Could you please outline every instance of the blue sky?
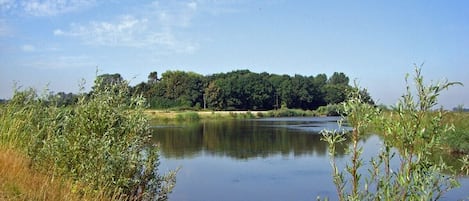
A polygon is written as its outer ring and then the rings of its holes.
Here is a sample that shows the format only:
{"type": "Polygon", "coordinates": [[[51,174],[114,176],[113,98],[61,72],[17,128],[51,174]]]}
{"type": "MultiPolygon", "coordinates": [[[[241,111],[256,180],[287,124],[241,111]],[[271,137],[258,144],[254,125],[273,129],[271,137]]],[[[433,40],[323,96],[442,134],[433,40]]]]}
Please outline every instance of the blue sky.
{"type": "MultiPolygon", "coordinates": [[[[394,105],[405,89],[404,74],[413,72],[414,64],[423,64],[423,73],[427,81],[446,79],[469,85],[469,1],[298,1],[272,0],[268,1],[232,0],[167,1],[119,0],[98,1],[94,0],[0,0],[0,98],[11,98],[14,81],[25,87],[33,86],[41,90],[47,86],[52,91],[78,92],[80,79],[86,79],[88,89],[92,83],[98,66],[100,73],[119,73],[134,84],[145,81],[150,71],[182,70],[195,72],[205,75],[239,69],[280,74],[315,75],[321,73],[343,72],[362,86],[368,89],[374,99],[380,103],[394,105]]],[[[461,104],[469,107],[469,94],[466,87],[456,86],[442,94],[440,103],[448,109],[461,104]]]]}

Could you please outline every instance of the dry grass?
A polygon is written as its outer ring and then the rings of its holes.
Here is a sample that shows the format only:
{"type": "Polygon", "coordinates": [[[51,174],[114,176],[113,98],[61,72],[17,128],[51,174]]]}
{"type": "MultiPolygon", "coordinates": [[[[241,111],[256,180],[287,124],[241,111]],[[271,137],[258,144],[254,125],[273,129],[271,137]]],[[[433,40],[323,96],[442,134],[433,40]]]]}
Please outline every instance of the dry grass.
{"type": "Polygon", "coordinates": [[[29,159],[23,154],[8,148],[0,148],[0,201],[18,201],[35,200],[39,201],[86,200],[113,200],[100,195],[94,195],[90,196],[86,195],[80,195],[77,193],[73,193],[74,191],[70,184],[70,182],[62,181],[62,179],[52,177],[29,168],[29,159]]]}
{"type": "Polygon", "coordinates": [[[34,171],[29,168],[29,160],[21,154],[11,149],[2,149],[0,152],[0,200],[66,200],[64,199],[70,200],[71,192],[67,185],[62,182],[57,182],[52,178],[34,171]]]}

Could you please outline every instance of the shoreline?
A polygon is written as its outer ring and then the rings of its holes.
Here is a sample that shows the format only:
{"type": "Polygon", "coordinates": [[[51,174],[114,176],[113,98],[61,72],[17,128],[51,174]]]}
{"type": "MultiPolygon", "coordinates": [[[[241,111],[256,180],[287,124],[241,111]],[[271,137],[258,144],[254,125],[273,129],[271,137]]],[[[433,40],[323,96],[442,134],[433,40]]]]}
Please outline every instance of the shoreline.
{"type": "Polygon", "coordinates": [[[202,119],[248,119],[268,117],[291,117],[298,116],[296,117],[305,116],[324,116],[319,114],[315,111],[311,111],[298,109],[288,109],[270,110],[250,111],[248,110],[236,111],[180,111],[162,110],[148,109],[143,112],[152,120],[175,121],[196,121],[202,119]]]}

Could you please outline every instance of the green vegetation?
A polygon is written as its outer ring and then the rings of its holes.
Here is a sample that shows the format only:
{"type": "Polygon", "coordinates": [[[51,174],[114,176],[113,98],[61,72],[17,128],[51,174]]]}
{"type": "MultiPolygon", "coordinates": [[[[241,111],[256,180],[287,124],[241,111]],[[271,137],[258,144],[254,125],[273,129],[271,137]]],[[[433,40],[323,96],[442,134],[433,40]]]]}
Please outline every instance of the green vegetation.
{"type": "Polygon", "coordinates": [[[322,106],[315,110],[311,110],[293,109],[283,108],[275,110],[261,111],[195,111],[187,110],[189,111],[150,110],[146,110],[145,112],[149,118],[156,122],[169,122],[173,121],[180,122],[190,122],[202,120],[215,120],[238,119],[252,119],[256,118],[279,117],[295,117],[318,116],[340,116],[340,105],[336,104],[331,105],[322,106]]]}
{"type": "MultiPolygon", "coordinates": [[[[148,81],[140,83],[135,86],[129,86],[132,95],[141,95],[147,99],[149,107],[153,109],[169,109],[177,111],[206,109],[218,111],[238,111],[242,110],[261,111],[285,108],[291,108],[307,110],[314,110],[322,106],[332,105],[342,102],[346,99],[346,91],[351,88],[348,77],[343,73],[335,72],[329,78],[324,73],[313,76],[293,75],[295,76],[264,73],[255,73],[248,70],[238,70],[230,72],[204,76],[193,72],[175,71],[165,71],[159,79],[157,72],[151,72],[148,77],[148,81]]],[[[61,105],[68,105],[76,103],[78,96],[69,93],[60,92],[55,97],[61,105]]],[[[120,74],[103,74],[98,77],[106,84],[116,84],[124,81],[120,74]]],[[[363,89],[362,93],[369,103],[374,103],[367,91],[363,89]]]]}
{"type": "MultiPolygon", "coordinates": [[[[419,67],[414,78],[416,88],[407,87],[407,91],[395,108],[389,109],[384,106],[375,106],[367,91],[348,86],[349,78],[342,73],[334,73],[329,79],[323,73],[316,76],[261,74],[243,70],[206,76],[178,71],[167,71],[160,80],[155,72],[150,73],[148,82],[132,87],[118,74],[106,74],[98,76],[91,92],[77,95],[64,93],[40,95],[33,89],[16,91],[13,98],[0,104],[0,152],[9,154],[0,156],[0,196],[18,200],[107,200],[112,199],[131,200],[149,199],[166,200],[175,184],[175,171],[162,175],[158,172],[158,149],[149,145],[150,135],[147,116],[166,121],[191,122],[203,119],[238,119],[271,117],[344,115],[354,128],[351,133],[324,132],[324,140],[328,141],[334,180],[340,200],[418,200],[437,199],[457,184],[454,174],[438,153],[443,149],[458,154],[460,171],[469,173],[469,114],[464,112],[463,107],[452,113],[434,109],[440,92],[457,83],[445,82],[425,86],[419,67]],[[372,159],[367,167],[361,157],[362,149],[358,143],[369,130],[377,131],[385,138],[384,145],[378,156],[372,159]],[[344,153],[337,148],[348,147],[340,143],[346,141],[352,145],[349,151],[351,159],[343,172],[335,160],[335,155],[344,153]],[[402,162],[397,168],[390,165],[391,159],[402,162]],[[147,110],[148,105],[155,108],[172,108],[172,110],[147,110]],[[366,168],[370,175],[362,175],[362,168],[366,168]],[[213,111],[200,110],[206,106],[213,111]],[[31,178],[31,182],[23,178],[31,178]],[[351,92],[349,97],[344,94],[351,92]]],[[[230,138],[206,141],[209,146],[216,148],[230,138]]],[[[269,146],[269,136],[253,136],[264,142],[263,146],[269,146]]],[[[254,149],[247,140],[242,142],[246,149],[254,149]]],[[[166,136],[168,142],[178,136],[166,136]]],[[[187,147],[197,142],[189,141],[187,147]]]]}
{"type": "Polygon", "coordinates": [[[176,114],[176,120],[180,122],[183,121],[187,121],[191,122],[194,121],[198,121],[200,118],[198,114],[199,113],[193,112],[183,112],[185,113],[180,113],[176,114]]]}
{"type": "Polygon", "coordinates": [[[443,119],[443,121],[449,124],[454,124],[454,129],[447,134],[443,136],[443,141],[445,145],[447,145],[451,152],[455,154],[469,154],[469,112],[452,112],[446,114],[443,119]]]}
{"type": "MultiPolygon", "coordinates": [[[[443,135],[453,132],[455,128],[443,122],[444,111],[440,110],[436,111],[432,110],[436,103],[440,92],[455,84],[461,84],[454,82],[444,82],[425,86],[420,68],[416,68],[414,80],[416,95],[412,93],[411,88],[408,84],[407,92],[392,111],[390,117],[382,114],[381,110],[365,102],[357,89],[353,91],[350,98],[342,104],[347,120],[353,127],[353,131],[349,133],[339,133],[335,131],[324,131],[323,139],[329,143],[329,153],[333,170],[333,182],[335,183],[339,200],[439,200],[443,194],[458,185],[456,173],[452,171],[447,175],[442,172],[451,170],[442,159],[435,160],[432,154],[442,148],[443,135]],[[362,159],[363,148],[357,143],[370,128],[379,130],[385,138],[383,146],[377,156],[372,158],[367,166],[362,159]],[[349,149],[350,159],[343,172],[335,160],[336,152],[336,146],[346,139],[350,138],[352,145],[349,149]],[[396,158],[401,163],[396,167],[390,163],[396,158]],[[365,168],[365,173],[359,170],[365,168]]],[[[467,158],[464,156],[462,169],[468,168],[469,164],[467,158]]]]}
{"type": "MultiPolygon", "coordinates": [[[[65,197],[60,197],[56,200],[68,200],[74,197],[81,199],[89,198],[102,200],[111,199],[134,200],[149,199],[166,200],[175,184],[175,171],[163,175],[159,174],[158,169],[159,159],[158,148],[149,145],[150,135],[147,119],[144,113],[145,99],[137,96],[130,96],[130,89],[126,81],[121,80],[107,81],[102,77],[98,77],[91,93],[77,96],[76,104],[66,107],[49,95],[40,97],[34,90],[16,91],[13,98],[7,103],[0,106],[0,147],[5,150],[11,150],[23,157],[28,162],[33,175],[45,175],[43,183],[50,183],[59,185],[66,185],[70,192],[65,193],[65,197]]],[[[12,185],[0,186],[0,192],[5,192],[19,199],[36,200],[35,196],[28,196],[28,191],[21,188],[13,181],[12,185]]],[[[1,172],[14,175],[15,169],[6,169],[2,167],[1,172]]],[[[56,188],[42,189],[39,193],[49,193],[57,190],[56,188]]],[[[53,198],[45,196],[37,200],[48,200],[53,198]]],[[[6,161],[15,161],[14,158],[6,161]]],[[[17,157],[13,153],[11,157],[17,157]]]]}

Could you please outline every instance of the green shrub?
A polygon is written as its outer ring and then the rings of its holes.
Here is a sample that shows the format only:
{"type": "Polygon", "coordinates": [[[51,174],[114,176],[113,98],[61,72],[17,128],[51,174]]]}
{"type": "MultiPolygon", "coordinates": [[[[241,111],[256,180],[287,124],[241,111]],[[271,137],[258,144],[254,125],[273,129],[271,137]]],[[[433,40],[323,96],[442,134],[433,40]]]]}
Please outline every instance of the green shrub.
{"type": "MultiPolygon", "coordinates": [[[[330,159],[333,170],[333,180],[335,184],[339,200],[436,200],[442,198],[443,194],[458,185],[455,173],[446,176],[442,171],[448,171],[448,167],[441,159],[436,161],[432,157],[431,153],[438,150],[441,146],[441,135],[449,132],[453,129],[442,121],[443,111],[432,112],[432,108],[437,105],[437,99],[441,91],[457,83],[447,82],[432,84],[428,86],[424,85],[420,68],[416,68],[414,80],[417,93],[415,100],[409,85],[406,92],[391,113],[391,117],[384,116],[379,109],[365,102],[362,98],[358,88],[351,93],[351,97],[342,104],[347,121],[354,127],[350,133],[338,133],[334,131],[323,131],[323,139],[328,142],[330,159]],[[362,157],[363,149],[358,143],[369,127],[379,128],[385,138],[383,147],[377,156],[372,158],[365,172],[370,173],[365,175],[359,172],[364,166],[362,157]],[[353,145],[349,148],[350,160],[343,171],[339,170],[335,157],[336,145],[344,141],[346,137],[351,139],[353,145]],[[391,161],[395,156],[400,163],[396,169],[390,165],[391,161]],[[391,151],[394,146],[399,152],[391,151]]],[[[466,157],[466,165],[469,164],[466,157]]]]}
{"type": "Polygon", "coordinates": [[[198,113],[196,112],[182,112],[184,113],[180,113],[176,114],[176,121],[182,122],[183,121],[188,121],[192,122],[195,121],[199,121],[200,119],[200,117],[198,113]]]}
{"type": "Polygon", "coordinates": [[[451,131],[444,135],[443,141],[449,148],[451,152],[459,154],[469,154],[469,113],[465,112],[452,112],[443,117],[446,122],[454,124],[454,130],[451,131]]]}
{"type": "Polygon", "coordinates": [[[293,117],[310,116],[316,116],[315,113],[316,112],[306,110],[296,109],[281,108],[281,109],[269,111],[266,115],[272,117],[293,117]]]}
{"type": "Polygon", "coordinates": [[[264,113],[262,112],[257,112],[256,114],[258,118],[262,118],[265,117],[264,113]]]}
{"type": "Polygon", "coordinates": [[[341,116],[343,113],[343,109],[341,105],[339,104],[329,104],[325,106],[321,106],[315,110],[321,116],[341,116]]]}
{"type": "Polygon", "coordinates": [[[82,95],[76,105],[68,107],[57,107],[46,99],[37,96],[35,91],[16,92],[12,101],[2,108],[1,115],[2,132],[1,137],[1,144],[10,144],[27,151],[32,161],[32,167],[56,175],[71,179],[76,182],[76,190],[84,194],[105,190],[111,197],[116,193],[131,199],[149,199],[166,200],[175,183],[175,172],[173,171],[165,175],[158,174],[158,148],[148,145],[150,135],[148,122],[143,112],[145,101],[142,97],[130,97],[127,82],[105,85],[102,80],[96,79],[94,90],[90,95],[82,95]]]}

